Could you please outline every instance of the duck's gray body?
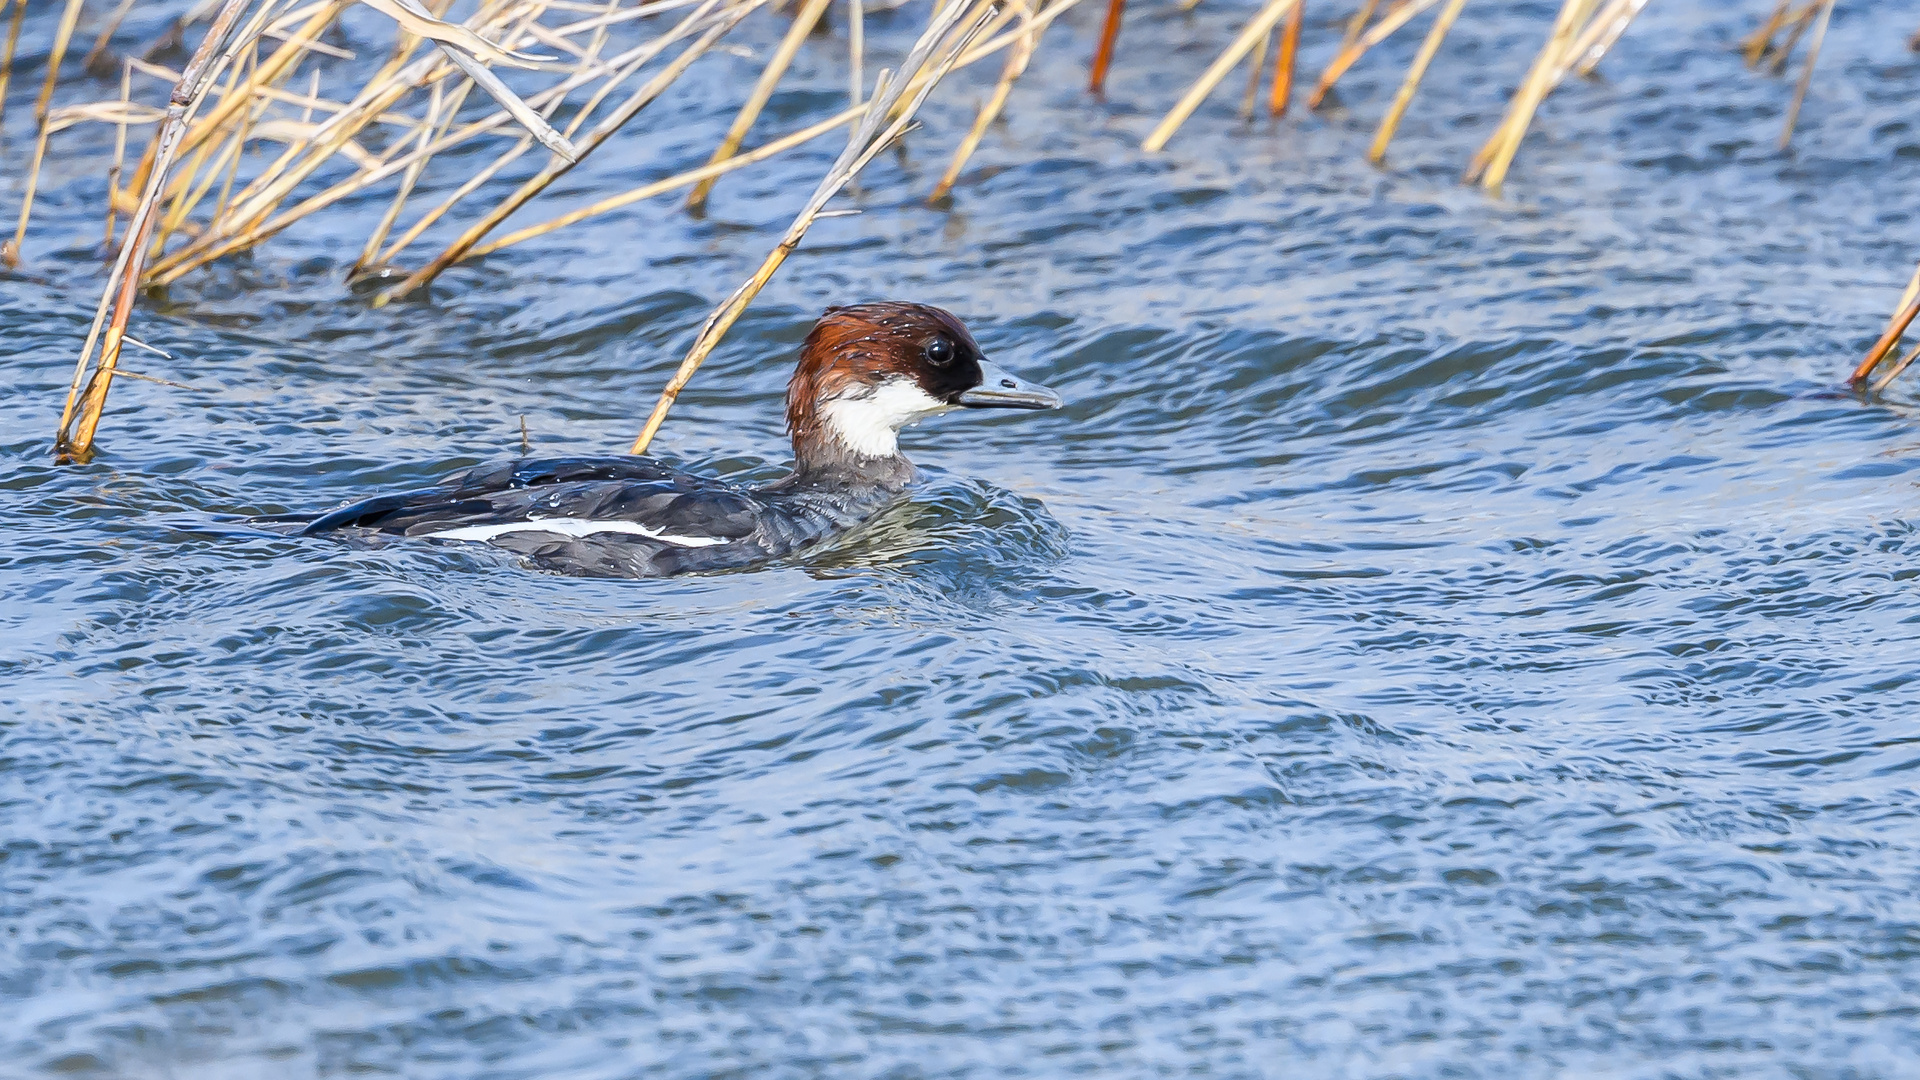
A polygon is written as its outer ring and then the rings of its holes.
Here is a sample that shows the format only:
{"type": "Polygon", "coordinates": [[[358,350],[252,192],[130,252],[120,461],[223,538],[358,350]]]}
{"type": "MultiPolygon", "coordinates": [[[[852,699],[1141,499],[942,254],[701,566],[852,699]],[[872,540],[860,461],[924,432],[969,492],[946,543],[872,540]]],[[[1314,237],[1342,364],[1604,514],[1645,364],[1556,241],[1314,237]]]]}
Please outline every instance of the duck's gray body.
{"type": "Polygon", "coordinates": [[[306,525],[301,535],[383,535],[490,543],[520,554],[537,567],[564,573],[648,577],[742,568],[786,556],[860,524],[900,496],[914,478],[914,468],[902,458],[857,469],[824,469],[795,473],[773,484],[753,489],[689,473],[649,457],[567,457],[491,463],[465,470],[430,488],[375,497],[324,514],[306,525]]]}

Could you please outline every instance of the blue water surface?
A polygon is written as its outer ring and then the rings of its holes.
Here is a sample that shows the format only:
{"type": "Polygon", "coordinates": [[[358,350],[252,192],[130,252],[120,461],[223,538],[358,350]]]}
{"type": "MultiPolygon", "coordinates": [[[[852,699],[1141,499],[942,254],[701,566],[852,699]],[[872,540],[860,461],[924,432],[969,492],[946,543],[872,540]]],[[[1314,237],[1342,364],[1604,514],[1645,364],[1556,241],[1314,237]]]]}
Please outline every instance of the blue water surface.
{"type": "MultiPolygon", "coordinates": [[[[198,389],[119,380],[90,465],[54,465],[49,440],[104,275],[97,251],[111,128],[57,134],[21,268],[0,281],[0,981],[0,1075],[27,1077],[1476,1077],[1908,1077],[1920,1075],[1919,427],[1910,386],[1867,400],[1840,388],[1913,270],[1920,78],[1905,4],[1840,4],[1791,151],[1775,148],[1792,84],[1746,70],[1733,48],[1771,4],[1652,4],[1601,71],[1549,100],[1500,199],[1458,183],[1559,6],[1504,0],[1469,5],[1380,170],[1361,155],[1420,37],[1409,32],[1360,63],[1321,112],[1242,124],[1236,74],[1159,156],[1138,143],[1252,10],[1212,0],[1131,10],[1105,101],[1083,90],[1100,4],[1064,16],[944,207],[925,201],[999,64],[956,74],[899,154],[881,157],[845,204],[864,213],[822,221],[687,391],[655,449],[682,464],[747,478],[776,475],[787,457],[778,401],[798,343],[823,305],[894,296],[951,307],[1000,363],[1064,393],[1059,414],[935,419],[903,439],[929,484],[858,536],[763,572],[642,583],[544,576],[489,548],[417,544],[362,550],[225,528],[218,516],[317,509],[521,451],[599,454],[624,448],[709,310],[760,262],[841,144],[832,137],[725,179],[705,217],[667,196],[453,269],[424,301],[373,308],[345,274],[392,195],[379,187],[143,302],[128,368],[198,389]]],[[[524,224],[704,161],[785,22],[756,15],[737,34],[754,55],[716,55],[521,218],[524,224]]],[[[846,24],[808,43],[752,142],[843,108],[846,24]]],[[[56,4],[30,12],[0,142],[0,206],[17,207],[56,4]]],[[[1338,45],[1339,6],[1311,4],[1303,56],[1316,73],[1338,45]]],[[[875,65],[910,42],[921,8],[872,16],[875,65]]],[[[449,158],[422,177],[418,206],[455,189],[482,157],[449,158]]],[[[117,40],[133,50],[187,3],[138,9],[117,40]]],[[[339,41],[378,63],[384,29],[362,9],[339,41]]],[[[416,266],[480,212],[476,204],[402,256],[416,266]]],[[[113,82],[72,79],[60,101],[113,96],[113,82]]],[[[540,164],[528,157],[485,189],[497,199],[540,164]]]]}

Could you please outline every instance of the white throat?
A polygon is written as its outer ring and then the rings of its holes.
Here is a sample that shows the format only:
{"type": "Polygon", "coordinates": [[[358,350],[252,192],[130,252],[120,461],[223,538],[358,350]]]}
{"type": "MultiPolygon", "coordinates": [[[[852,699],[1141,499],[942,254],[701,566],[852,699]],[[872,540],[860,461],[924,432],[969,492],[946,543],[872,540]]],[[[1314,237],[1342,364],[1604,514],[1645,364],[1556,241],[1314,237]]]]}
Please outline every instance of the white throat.
{"type": "Polygon", "coordinates": [[[861,457],[886,458],[898,455],[897,432],[902,426],[951,410],[953,406],[932,397],[910,378],[898,377],[828,400],[820,408],[823,426],[830,436],[849,452],[861,457]]]}

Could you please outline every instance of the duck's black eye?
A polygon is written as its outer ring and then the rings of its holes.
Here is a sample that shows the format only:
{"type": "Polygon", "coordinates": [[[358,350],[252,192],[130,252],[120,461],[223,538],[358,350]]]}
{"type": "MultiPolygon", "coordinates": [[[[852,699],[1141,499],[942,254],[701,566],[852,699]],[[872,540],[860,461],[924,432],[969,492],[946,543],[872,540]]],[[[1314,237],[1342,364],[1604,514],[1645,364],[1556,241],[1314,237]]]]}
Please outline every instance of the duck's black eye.
{"type": "Polygon", "coordinates": [[[952,362],[955,356],[955,347],[949,339],[943,336],[938,336],[927,343],[923,350],[923,355],[933,365],[943,367],[952,362]]]}

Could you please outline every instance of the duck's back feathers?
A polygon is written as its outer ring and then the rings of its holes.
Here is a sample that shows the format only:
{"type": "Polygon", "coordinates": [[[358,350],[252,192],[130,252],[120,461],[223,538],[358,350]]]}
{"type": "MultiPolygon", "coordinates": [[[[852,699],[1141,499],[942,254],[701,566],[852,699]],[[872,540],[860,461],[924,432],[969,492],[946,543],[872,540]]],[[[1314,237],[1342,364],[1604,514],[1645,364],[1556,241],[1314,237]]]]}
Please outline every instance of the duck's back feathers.
{"type": "Polygon", "coordinates": [[[538,564],[557,569],[650,576],[732,565],[766,555],[754,540],[765,510],[751,493],[719,480],[687,473],[648,457],[534,459],[477,466],[426,489],[375,497],[327,513],[307,525],[302,535],[366,532],[432,539],[486,541],[528,556],[538,564]]]}

